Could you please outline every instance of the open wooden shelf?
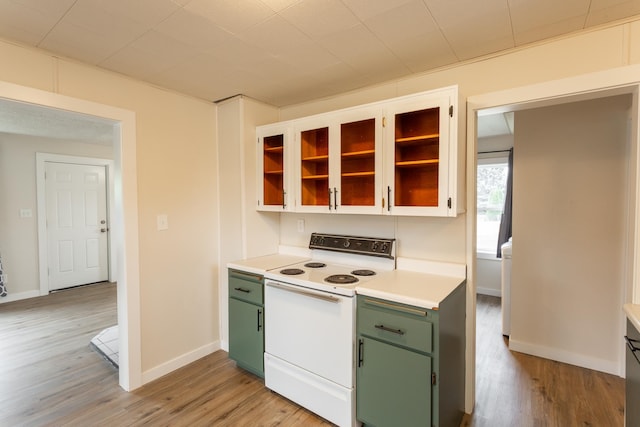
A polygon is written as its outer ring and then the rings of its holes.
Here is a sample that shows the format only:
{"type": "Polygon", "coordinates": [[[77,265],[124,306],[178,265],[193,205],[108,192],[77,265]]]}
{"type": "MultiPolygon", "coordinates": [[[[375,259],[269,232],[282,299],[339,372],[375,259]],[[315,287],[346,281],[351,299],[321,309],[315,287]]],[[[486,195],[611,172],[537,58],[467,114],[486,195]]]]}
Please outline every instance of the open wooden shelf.
{"type": "Polygon", "coordinates": [[[317,180],[328,179],[328,175],[324,174],[326,175],[307,175],[302,177],[302,180],[317,180]]]}
{"type": "Polygon", "coordinates": [[[281,175],[285,172],[283,170],[279,170],[267,171],[265,169],[264,174],[267,175],[281,175]]]}
{"type": "Polygon", "coordinates": [[[324,155],[310,156],[302,158],[301,160],[304,162],[305,161],[312,162],[316,162],[327,161],[328,159],[328,155],[326,154],[324,155]]]}
{"type": "Polygon", "coordinates": [[[437,134],[430,134],[413,136],[396,138],[396,144],[417,143],[424,142],[422,141],[428,140],[439,139],[439,133],[435,133],[437,134]]]}
{"type": "Polygon", "coordinates": [[[376,155],[375,154],[375,150],[373,149],[369,149],[371,150],[364,150],[349,152],[344,152],[340,155],[344,158],[366,157],[367,157],[376,155]]]}
{"type": "Polygon", "coordinates": [[[395,163],[396,167],[418,167],[430,165],[438,165],[439,163],[439,159],[427,159],[425,160],[418,160],[404,161],[400,161],[395,163]]]}
{"type": "Polygon", "coordinates": [[[271,147],[265,146],[264,151],[264,152],[269,153],[277,153],[285,151],[283,146],[279,146],[271,147]]]}
{"type": "Polygon", "coordinates": [[[341,176],[344,177],[362,177],[375,176],[375,171],[362,171],[364,172],[360,172],[342,173],[341,176]]]}

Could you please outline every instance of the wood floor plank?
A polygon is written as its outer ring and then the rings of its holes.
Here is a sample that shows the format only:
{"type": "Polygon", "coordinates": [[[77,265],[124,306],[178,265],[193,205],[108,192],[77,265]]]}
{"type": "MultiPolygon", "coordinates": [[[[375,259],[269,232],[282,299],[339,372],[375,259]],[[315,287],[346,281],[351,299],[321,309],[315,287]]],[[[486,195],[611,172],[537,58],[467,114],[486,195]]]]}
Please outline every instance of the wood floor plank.
{"type": "MultiPolygon", "coordinates": [[[[129,393],[119,388],[117,370],[88,346],[90,339],[102,330],[116,323],[116,287],[112,283],[62,291],[43,298],[0,304],[0,426],[93,426],[284,426],[331,426],[328,422],[264,387],[263,380],[236,367],[224,351],[219,351],[129,393]]],[[[507,340],[500,334],[500,302],[498,298],[480,296],[478,300],[477,371],[476,387],[477,401],[475,414],[465,416],[461,425],[467,427],[563,427],[582,426],[615,427],[623,425],[624,401],[624,381],[614,376],[509,351],[507,340]]]]}

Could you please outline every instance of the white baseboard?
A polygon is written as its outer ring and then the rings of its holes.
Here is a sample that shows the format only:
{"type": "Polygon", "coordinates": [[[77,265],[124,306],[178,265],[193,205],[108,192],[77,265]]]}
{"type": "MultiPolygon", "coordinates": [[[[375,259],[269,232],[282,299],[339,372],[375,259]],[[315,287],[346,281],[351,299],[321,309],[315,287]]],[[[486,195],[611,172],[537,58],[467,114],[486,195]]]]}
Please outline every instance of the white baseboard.
{"type": "Polygon", "coordinates": [[[15,293],[9,293],[4,297],[0,297],[0,304],[15,301],[32,298],[41,296],[40,290],[34,290],[32,291],[23,292],[15,293]]]}
{"type": "Polygon", "coordinates": [[[216,341],[206,345],[168,361],[162,364],[143,372],[142,375],[142,385],[152,381],[189,364],[220,349],[220,341],[216,341]]]}
{"type": "Polygon", "coordinates": [[[501,290],[497,289],[487,288],[477,287],[476,289],[476,293],[479,294],[486,295],[490,296],[501,297],[501,290]]]}
{"type": "Polygon", "coordinates": [[[617,362],[596,358],[559,349],[514,340],[512,335],[509,340],[509,349],[515,351],[539,357],[569,364],[618,376],[622,375],[622,369],[617,362]]]}

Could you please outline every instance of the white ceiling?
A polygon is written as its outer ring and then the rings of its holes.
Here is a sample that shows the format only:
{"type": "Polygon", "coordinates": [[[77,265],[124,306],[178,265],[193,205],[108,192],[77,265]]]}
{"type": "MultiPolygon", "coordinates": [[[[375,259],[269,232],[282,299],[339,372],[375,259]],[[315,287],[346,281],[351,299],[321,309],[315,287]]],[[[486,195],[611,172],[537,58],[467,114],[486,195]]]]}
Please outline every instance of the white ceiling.
{"type": "Polygon", "coordinates": [[[331,95],[474,58],[640,14],[640,0],[0,0],[0,37],[39,48],[211,101],[241,94],[278,106],[289,105],[331,95]]]}
{"type": "Polygon", "coordinates": [[[504,135],[512,135],[514,132],[514,112],[507,112],[505,113],[499,113],[479,116],[477,120],[477,138],[483,138],[494,137],[504,135]]]}
{"type": "Polygon", "coordinates": [[[0,133],[36,136],[53,139],[112,146],[114,140],[115,123],[106,119],[27,103],[18,102],[0,98],[0,133]]]}

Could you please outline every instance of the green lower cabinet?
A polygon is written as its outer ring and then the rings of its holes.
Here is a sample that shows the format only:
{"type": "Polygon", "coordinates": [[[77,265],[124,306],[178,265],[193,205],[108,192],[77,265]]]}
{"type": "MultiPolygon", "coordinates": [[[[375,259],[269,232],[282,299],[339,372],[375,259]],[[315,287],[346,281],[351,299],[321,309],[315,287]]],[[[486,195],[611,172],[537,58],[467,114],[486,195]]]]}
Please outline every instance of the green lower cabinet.
{"type": "Polygon", "coordinates": [[[236,362],[238,366],[264,378],[264,318],[263,295],[263,277],[235,270],[229,270],[229,357],[236,362]]]}
{"type": "Polygon", "coordinates": [[[358,341],[360,353],[360,360],[357,375],[357,418],[366,425],[382,427],[387,426],[429,426],[431,422],[431,382],[432,360],[429,356],[408,350],[389,344],[365,337],[360,337],[358,341]]]}
{"type": "Polygon", "coordinates": [[[368,427],[422,426],[427,427],[459,427],[464,412],[465,364],[465,317],[466,285],[463,281],[436,309],[427,309],[361,295],[357,296],[357,366],[356,387],[357,419],[368,427]]]}
{"type": "Polygon", "coordinates": [[[264,356],[263,311],[262,307],[234,299],[229,299],[229,357],[234,360],[239,366],[256,374],[262,376],[264,375],[264,356]]]}

